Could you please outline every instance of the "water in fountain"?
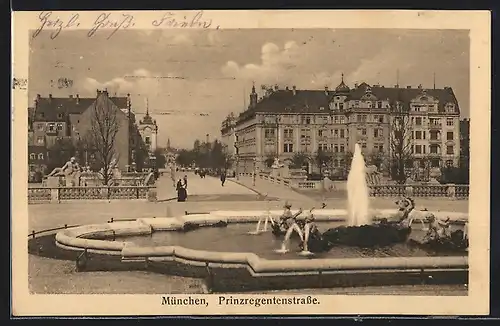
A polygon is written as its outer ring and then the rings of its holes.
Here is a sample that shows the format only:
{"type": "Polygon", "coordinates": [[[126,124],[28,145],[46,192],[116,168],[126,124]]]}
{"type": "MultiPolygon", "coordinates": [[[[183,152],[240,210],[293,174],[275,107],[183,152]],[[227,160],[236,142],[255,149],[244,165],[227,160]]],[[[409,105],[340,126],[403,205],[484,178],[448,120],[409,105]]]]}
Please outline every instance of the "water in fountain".
{"type": "Polygon", "coordinates": [[[369,224],[371,223],[369,213],[369,194],[366,179],[365,163],[359,144],[356,142],[354,154],[352,159],[351,168],[348,175],[347,184],[348,206],[348,222],[349,226],[359,226],[369,224]]]}

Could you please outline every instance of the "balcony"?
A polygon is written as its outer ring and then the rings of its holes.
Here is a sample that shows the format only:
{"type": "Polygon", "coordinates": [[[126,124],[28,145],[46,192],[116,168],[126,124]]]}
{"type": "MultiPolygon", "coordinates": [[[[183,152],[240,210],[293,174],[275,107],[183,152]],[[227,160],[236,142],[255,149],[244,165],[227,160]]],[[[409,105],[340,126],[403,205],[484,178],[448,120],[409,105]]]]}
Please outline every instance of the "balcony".
{"type": "Polygon", "coordinates": [[[430,138],[429,141],[429,143],[438,143],[440,144],[442,140],[441,138],[430,138]]]}
{"type": "Polygon", "coordinates": [[[432,130],[441,130],[442,128],[442,124],[429,123],[428,126],[429,129],[432,130]]]}

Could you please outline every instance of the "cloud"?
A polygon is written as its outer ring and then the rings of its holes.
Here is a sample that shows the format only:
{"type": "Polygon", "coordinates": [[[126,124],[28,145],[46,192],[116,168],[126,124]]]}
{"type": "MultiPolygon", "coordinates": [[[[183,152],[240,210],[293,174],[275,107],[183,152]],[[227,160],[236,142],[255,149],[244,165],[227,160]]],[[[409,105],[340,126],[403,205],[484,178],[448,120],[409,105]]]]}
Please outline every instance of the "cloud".
{"type": "Polygon", "coordinates": [[[222,73],[227,76],[245,80],[258,80],[259,82],[269,84],[291,82],[291,77],[288,71],[294,68],[299,60],[300,54],[299,47],[295,41],[287,41],[282,48],[270,42],[264,44],[261,49],[260,63],[251,63],[240,65],[234,61],[228,61],[222,68],[222,73]]]}
{"type": "Polygon", "coordinates": [[[112,78],[106,81],[100,81],[89,77],[85,78],[81,84],[84,89],[88,92],[94,92],[98,89],[107,89],[110,94],[116,94],[119,96],[123,96],[129,93],[139,96],[147,97],[158,92],[158,88],[157,75],[152,74],[150,71],[140,68],[124,75],[112,78]]]}

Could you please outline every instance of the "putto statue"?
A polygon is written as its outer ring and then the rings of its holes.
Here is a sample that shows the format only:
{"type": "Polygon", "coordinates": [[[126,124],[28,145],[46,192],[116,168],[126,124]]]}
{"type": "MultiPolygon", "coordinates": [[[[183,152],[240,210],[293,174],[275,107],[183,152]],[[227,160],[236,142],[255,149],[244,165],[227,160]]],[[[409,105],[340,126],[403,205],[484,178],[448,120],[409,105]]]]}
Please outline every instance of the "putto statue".
{"type": "Polygon", "coordinates": [[[274,168],[280,168],[284,166],[284,164],[280,163],[279,159],[277,156],[274,160],[274,161],[271,167],[274,168]]]}

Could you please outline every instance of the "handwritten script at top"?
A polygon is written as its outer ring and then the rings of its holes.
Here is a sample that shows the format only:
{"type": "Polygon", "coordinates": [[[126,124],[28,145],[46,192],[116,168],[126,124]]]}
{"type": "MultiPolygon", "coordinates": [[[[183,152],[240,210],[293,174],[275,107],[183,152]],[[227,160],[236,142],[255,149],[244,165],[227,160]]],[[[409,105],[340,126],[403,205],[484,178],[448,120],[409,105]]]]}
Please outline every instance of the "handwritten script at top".
{"type": "MultiPolygon", "coordinates": [[[[152,26],[157,27],[162,27],[185,28],[204,28],[206,29],[212,27],[213,22],[212,19],[204,19],[203,14],[204,16],[204,11],[199,11],[191,15],[183,15],[177,14],[173,12],[168,12],[163,14],[161,18],[152,21],[152,26]]],[[[217,26],[213,26],[217,29],[221,28],[218,24],[217,26]]]]}
{"type": "MultiPolygon", "coordinates": [[[[63,30],[77,29],[82,28],[88,28],[87,36],[92,37],[100,30],[108,32],[107,39],[110,39],[116,32],[134,27],[136,23],[136,19],[132,13],[120,13],[106,12],[98,14],[95,19],[87,26],[82,22],[78,13],[71,14],[62,18],[58,16],[51,11],[42,11],[38,17],[39,25],[31,37],[36,38],[44,29],[51,30],[50,39],[56,39],[63,30]]],[[[161,17],[157,17],[150,23],[153,28],[199,28],[206,29],[211,28],[220,29],[219,25],[213,26],[213,19],[205,19],[203,11],[198,11],[190,14],[171,12],[164,13],[161,17]]]]}

